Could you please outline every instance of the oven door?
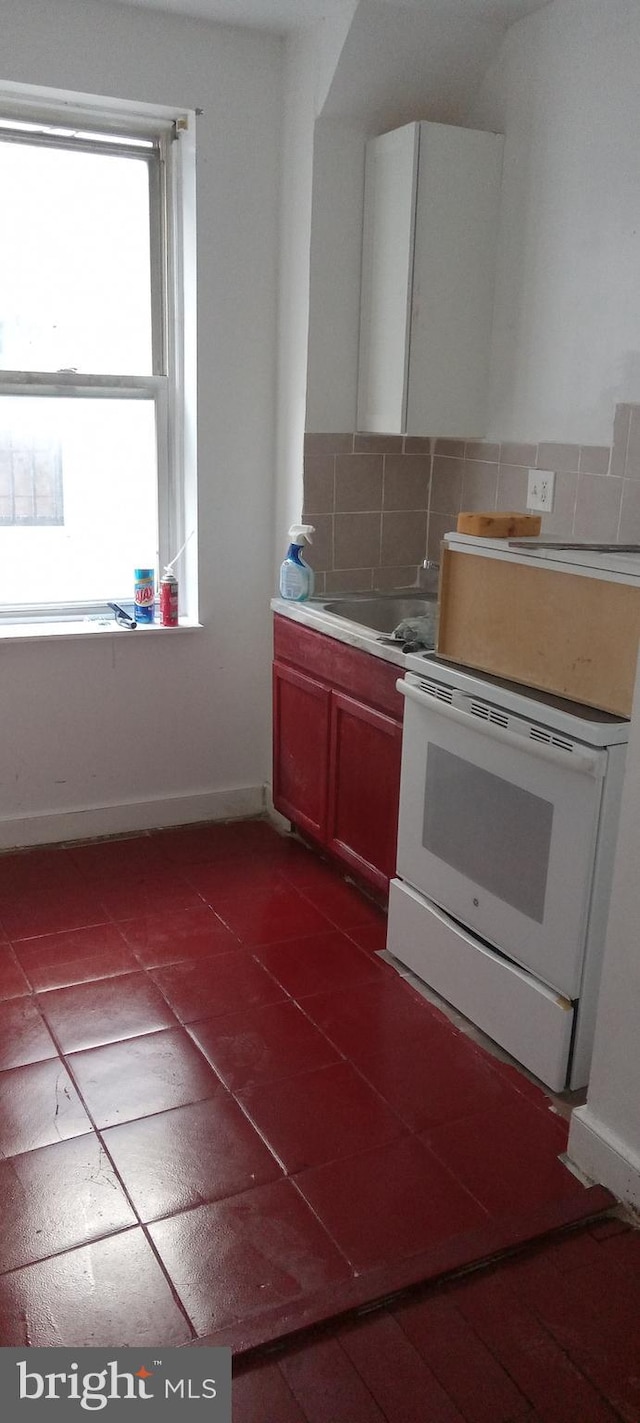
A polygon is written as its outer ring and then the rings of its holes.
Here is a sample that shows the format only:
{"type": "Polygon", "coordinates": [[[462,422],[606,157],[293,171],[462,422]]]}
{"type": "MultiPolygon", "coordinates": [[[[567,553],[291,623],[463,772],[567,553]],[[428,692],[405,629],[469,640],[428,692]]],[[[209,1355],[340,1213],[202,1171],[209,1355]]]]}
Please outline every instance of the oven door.
{"type": "Polygon", "coordinates": [[[594,750],[474,696],[448,688],[427,691],[416,676],[397,684],[405,698],[397,872],[405,881],[497,949],[567,997],[576,999],[579,989],[607,750],[594,750]]]}

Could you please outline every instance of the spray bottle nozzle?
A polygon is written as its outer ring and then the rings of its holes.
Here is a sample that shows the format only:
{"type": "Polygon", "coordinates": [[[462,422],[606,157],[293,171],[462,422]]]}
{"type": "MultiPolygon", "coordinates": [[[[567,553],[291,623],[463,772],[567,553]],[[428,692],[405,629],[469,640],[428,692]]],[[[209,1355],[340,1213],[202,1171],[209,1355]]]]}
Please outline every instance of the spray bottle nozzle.
{"type": "Polygon", "coordinates": [[[303,541],[312,543],[311,535],[315,532],[314,526],[306,525],[292,525],[289,531],[289,538],[292,542],[302,546],[303,541]]]}
{"type": "Polygon", "coordinates": [[[164,576],[168,575],[171,576],[174,565],[176,564],[181,556],[190,540],[195,532],[195,528],[191,530],[191,531],[172,560],[164,567],[164,576]]]}

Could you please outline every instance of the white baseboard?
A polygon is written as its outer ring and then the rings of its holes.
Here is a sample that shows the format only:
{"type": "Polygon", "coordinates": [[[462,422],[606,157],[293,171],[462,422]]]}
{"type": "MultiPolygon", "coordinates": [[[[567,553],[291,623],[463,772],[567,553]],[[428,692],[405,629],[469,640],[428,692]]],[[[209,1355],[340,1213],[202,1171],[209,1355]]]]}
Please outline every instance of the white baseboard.
{"type": "Polygon", "coordinates": [[[635,1207],[640,1207],[640,1157],[620,1138],[595,1117],[586,1104],[572,1112],[567,1154],[583,1173],[592,1180],[605,1186],[620,1200],[635,1207]]]}
{"type": "Polygon", "coordinates": [[[276,829],[283,833],[289,833],[291,826],[291,822],[280,813],[275,807],[273,801],[272,786],[269,782],[264,788],[265,800],[264,808],[266,814],[276,829]]]}
{"type": "Polygon", "coordinates": [[[262,814],[265,809],[265,787],[260,785],[155,797],[142,801],[128,802],[57,812],[37,813],[21,818],[0,819],[0,849],[8,849],[128,833],[197,822],[243,818],[262,814]]]}

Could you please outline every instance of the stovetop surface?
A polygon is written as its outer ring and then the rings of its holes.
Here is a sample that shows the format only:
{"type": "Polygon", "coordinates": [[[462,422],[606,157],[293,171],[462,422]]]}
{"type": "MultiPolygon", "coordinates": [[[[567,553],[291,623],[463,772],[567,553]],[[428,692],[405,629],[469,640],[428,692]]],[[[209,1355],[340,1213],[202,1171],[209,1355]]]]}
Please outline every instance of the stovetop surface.
{"type": "Polygon", "coordinates": [[[481,696],[494,701],[518,714],[542,721],[550,721],[555,725],[562,724],[575,735],[590,744],[603,746],[628,742],[629,724],[628,719],[501,677],[486,673],[442,659],[433,651],[407,657],[407,672],[431,677],[444,684],[448,684],[475,696],[481,696]]]}

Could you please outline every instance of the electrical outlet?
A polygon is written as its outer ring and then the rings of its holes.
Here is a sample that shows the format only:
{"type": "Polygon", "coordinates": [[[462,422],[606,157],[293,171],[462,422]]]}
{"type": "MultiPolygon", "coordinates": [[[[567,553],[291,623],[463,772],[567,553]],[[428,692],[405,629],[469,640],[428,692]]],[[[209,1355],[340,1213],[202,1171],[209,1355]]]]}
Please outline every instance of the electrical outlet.
{"type": "Polygon", "coordinates": [[[528,475],[527,508],[548,513],[553,510],[554,496],[555,473],[550,471],[530,469],[528,475]]]}

